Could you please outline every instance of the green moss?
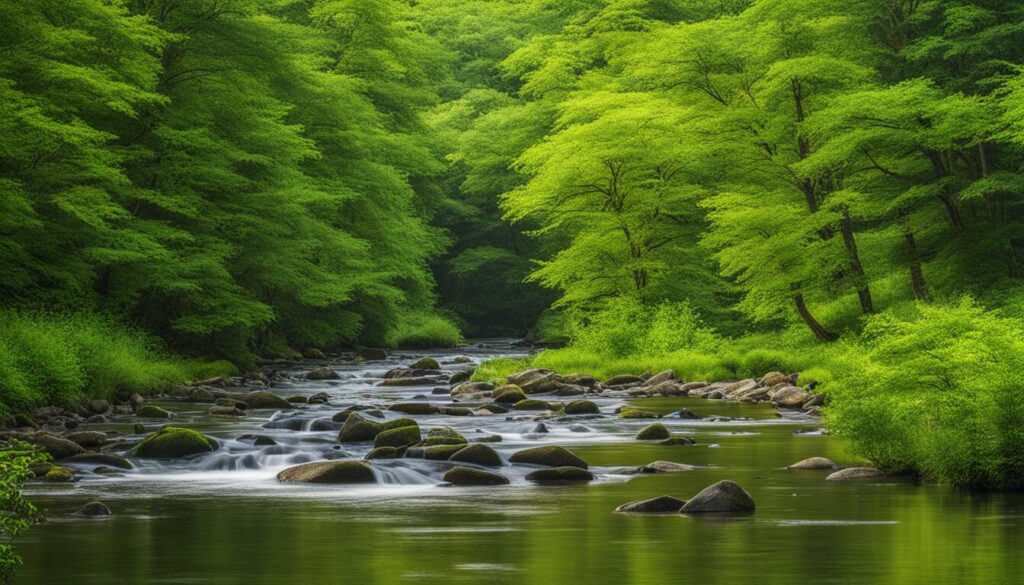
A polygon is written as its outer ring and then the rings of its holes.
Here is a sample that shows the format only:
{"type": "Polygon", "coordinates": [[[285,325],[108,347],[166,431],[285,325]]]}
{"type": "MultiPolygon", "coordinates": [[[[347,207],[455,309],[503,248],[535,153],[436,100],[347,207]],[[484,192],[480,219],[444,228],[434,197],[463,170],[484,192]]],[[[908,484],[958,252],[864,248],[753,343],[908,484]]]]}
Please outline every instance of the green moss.
{"type": "Polygon", "coordinates": [[[635,437],[638,440],[663,440],[671,438],[671,433],[665,425],[660,423],[656,423],[648,426],[641,430],[635,437]]]}
{"type": "Polygon", "coordinates": [[[193,430],[177,427],[168,426],[148,436],[131,451],[133,455],[143,458],[154,458],[158,459],[186,457],[192,455],[215,451],[218,445],[211,439],[193,430]]]}
{"type": "Polygon", "coordinates": [[[566,403],[564,406],[565,413],[568,415],[591,414],[595,414],[600,412],[598,405],[592,401],[588,400],[576,400],[566,403]]]}
{"type": "Polygon", "coordinates": [[[44,481],[51,482],[69,482],[73,480],[73,471],[67,468],[58,466],[52,466],[49,470],[43,477],[44,481]]]}
{"type": "Polygon", "coordinates": [[[450,456],[459,451],[465,448],[465,444],[456,444],[454,445],[438,445],[420,448],[409,449],[406,456],[432,460],[447,461],[450,456]]]}
{"type": "Polygon", "coordinates": [[[388,446],[374,448],[364,457],[368,460],[379,459],[391,459],[400,458],[402,454],[401,450],[395,447],[388,446]]]}
{"type": "Polygon", "coordinates": [[[619,414],[619,418],[634,419],[654,419],[661,418],[661,415],[656,413],[633,408],[623,408],[619,414]]]}
{"type": "Polygon", "coordinates": [[[508,404],[515,404],[528,398],[525,393],[519,386],[512,384],[501,386],[501,387],[494,391],[494,402],[508,404]]]}
{"type": "Polygon", "coordinates": [[[425,357],[420,359],[414,363],[410,367],[413,369],[436,370],[440,370],[441,368],[439,363],[435,358],[425,357]]]}
{"type": "Polygon", "coordinates": [[[463,445],[467,443],[466,438],[462,435],[449,427],[442,427],[429,430],[421,446],[450,445],[463,445]]]}
{"type": "Polygon", "coordinates": [[[481,382],[504,378],[512,374],[529,369],[531,366],[531,360],[524,358],[497,358],[482,362],[471,378],[471,380],[481,382]]]}
{"type": "Polygon", "coordinates": [[[386,431],[406,427],[419,427],[418,423],[414,420],[410,418],[399,418],[381,423],[380,427],[382,431],[386,431]]]}
{"type": "Polygon", "coordinates": [[[339,433],[339,442],[357,442],[374,440],[377,435],[382,431],[381,424],[367,419],[358,413],[351,413],[347,418],[339,433]]]}
{"type": "Polygon", "coordinates": [[[509,484],[509,480],[502,475],[479,469],[462,467],[455,467],[450,470],[444,475],[443,480],[454,485],[481,486],[485,486],[504,485],[509,484]]]}
{"type": "Polygon", "coordinates": [[[548,445],[519,451],[513,454],[508,460],[512,463],[517,463],[548,466],[553,467],[571,466],[586,469],[588,468],[588,464],[570,451],[560,446],[548,445]]]}
{"type": "Polygon", "coordinates": [[[458,451],[451,456],[448,460],[453,461],[476,464],[476,465],[497,467],[502,465],[502,459],[495,450],[487,445],[480,443],[474,443],[458,451]]]}
{"type": "Polygon", "coordinates": [[[515,403],[514,408],[517,410],[553,410],[548,402],[535,399],[526,399],[515,403]]]}
{"type": "Polygon", "coordinates": [[[406,426],[381,432],[375,438],[374,443],[375,447],[380,447],[389,446],[398,448],[411,446],[419,443],[421,439],[420,430],[418,426],[406,426]]]}
{"type": "Polygon", "coordinates": [[[525,479],[529,481],[545,482],[591,481],[595,478],[592,473],[579,467],[573,466],[562,466],[535,470],[526,475],[525,479]]]}

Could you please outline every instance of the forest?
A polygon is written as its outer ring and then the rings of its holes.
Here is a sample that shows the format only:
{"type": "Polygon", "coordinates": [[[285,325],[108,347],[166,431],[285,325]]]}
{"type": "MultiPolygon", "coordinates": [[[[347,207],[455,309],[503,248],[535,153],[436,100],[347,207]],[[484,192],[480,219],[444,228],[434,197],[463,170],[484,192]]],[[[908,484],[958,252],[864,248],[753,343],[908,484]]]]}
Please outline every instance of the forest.
{"type": "Polygon", "coordinates": [[[534,367],[606,377],[672,370],[683,380],[737,380],[791,371],[824,395],[823,424],[872,465],[960,487],[1009,491],[1024,486],[1024,97],[1024,5],[1013,0],[22,0],[0,4],[0,409],[12,427],[35,408],[163,391],[184,382],[253,372],[262,362],[376,348],[448,348],[479,338],[523,338],[544,352],[484,363],[472,379],[482,381],[534,367]]]}

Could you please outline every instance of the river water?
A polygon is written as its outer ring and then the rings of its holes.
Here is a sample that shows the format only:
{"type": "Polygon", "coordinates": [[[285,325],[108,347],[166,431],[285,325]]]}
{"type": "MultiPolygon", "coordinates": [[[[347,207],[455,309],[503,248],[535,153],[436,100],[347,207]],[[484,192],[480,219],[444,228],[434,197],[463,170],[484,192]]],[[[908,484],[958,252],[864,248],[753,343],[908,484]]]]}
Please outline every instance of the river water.
{"type": "MultiPolygon", "coordinates": [[[[177,413],[175,424],[200,430],[221,441],[221,450],[192,461],[163,464],[140,462],[137,470],[117,476],[87,478],[74,484],[34,484],[26,491],[48,518],[18,543],[25,564],[14,582],[56,584],[400,584],[738,584],[745,583],[968,584],[1024,583],[1024,498],[1021,494],[971,495],[947,487],[892,480],[868,484],[826,483],[824,471],[786,471],[785,466],[814,455],[852,463],[838,438],[814,433],[820,422],[800,414],[781,416],[769,406],[685,398],[637,399],[633,403],[665,414],[684,407],[705,417],[700,420],[662,419],[673,432],[694,437],[696,446],[663,446],[632,440],[637,431],[651,421],[620,419],[609,413],[625,403],[620,399],[596,399],[606,417],[544,420],[548,433],[537,432],[536,414],[477,416],[414,416],[424,429],[449,425],[470,438],[498,434],[503,442],[490,444],[505,458],[517,449],[544,444],[564,445],[589,462],[599,480],[585,485],[534,485],[522,479],[527,469],[502,467],[512,485],[474,488],[439,487],[447,463],[416,460],[374,461],[378,485],[346,486],[280,484],[275,473],[295,463],[326,458],[362,458],[371,445],[335,445],[336,431],[268,429],[265,424],[295,415],[308,421],[287,426],[307,429],[351,404],[385,406],[424,395],[437,404],[447,404],[448,395],[431,395],[432,387],[377,387],[385,371],[428,355],[444,363],[461,354],[475,360],[518,354],[506,341],[487,341],[455,350],[394,353],[386,362],[331,361],[342,380],[314,382],[301,378],[314,364],[288,371],[290,382],[270,388],[283,396],[328,392],[330,404],[307,406],[291,414],[259,410],[240,420],[207,417],[208,404],[157,403],[177,413]],[[741,517],[638,516],[612,513],[616,505],[669,493],[685,499],[722,478],[744,485],[756,501],[757,512],[741,517]],[[634,475],[628,470],[661,459],[700,467],[680,474],[634,475]],[[115,514],[108,519],[87,519],[70,514],[85,502],[99,499],[115,514]],[[260,448],[237,438],[254,433],[270,435],[279,445],[260,448]]],[[[126,417],[96,428],[130,433],[135,418],[126,417]]]]}

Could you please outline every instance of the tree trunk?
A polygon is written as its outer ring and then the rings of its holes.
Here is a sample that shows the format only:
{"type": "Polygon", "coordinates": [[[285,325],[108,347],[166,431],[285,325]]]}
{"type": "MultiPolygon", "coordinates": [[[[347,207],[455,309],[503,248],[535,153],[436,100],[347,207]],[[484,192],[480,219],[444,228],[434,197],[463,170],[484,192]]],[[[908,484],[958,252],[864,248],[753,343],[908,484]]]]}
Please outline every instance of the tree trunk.
{"type": "Polygon", "coordinates": [[[908,247],[910,258],[910,270],[913,290],[915,299],[921,302],[929,302],[930,298],[928,292],[927,285],[924,279],[920,260],[918,256],[915,236],[910,230],[906,230],[904,234],[905,241],[908,247]]]}
{"type": "Polygon", "coordinates": [[[817,339],[824,342],[832,342],[838,340],[838,335],[825,329],[825,327],[818,322],[810,312],[801,293],[798,293],[793,297],[797,312],[814,334],[817,339]]]}
{"type": "Polygon", "coordinates": [[[852,221],[848,211],[844,211],[843,218],[840,223],[841,231],[845,247],[850,257],[854,275],[857,281],[856,286],[861,307],[864,314],[874,313],[873,303],[869,287],[860,258],[852,226],[852,221]]]}

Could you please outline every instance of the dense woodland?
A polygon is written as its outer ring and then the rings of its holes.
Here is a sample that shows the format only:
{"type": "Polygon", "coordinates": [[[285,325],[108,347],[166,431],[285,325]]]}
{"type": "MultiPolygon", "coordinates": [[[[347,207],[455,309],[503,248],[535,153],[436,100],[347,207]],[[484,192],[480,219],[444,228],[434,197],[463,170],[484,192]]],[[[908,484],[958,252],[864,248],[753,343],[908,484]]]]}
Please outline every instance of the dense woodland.
{"type": "MultiPolygon", "coordinates": [[[[811,371],[831,389],[833,423],[875,461],[967,484],[1002,486],[1024,479],[1024,455],[1012,427],[1022,422],[1020,325],[1024,306],[1024,5],[1010,0],[27,0],[0,5],[0,290],[8,326],[0,335],[0,381],[13,405],[45,401],[38,386],[119,389],[152,381],[137,371],[170,350],[185,356],[226,359],[244,369],[257,356],[287,355],[296,349],[455,343],[463,336],[524,335],[542,341],[570,341],[570,348],[542,354],[537,363],[569,369],[602,368],[607,373],[667,364],[694,378],[757,375],[772,369],[811,371]],[[120,339],[117,359],[83,350],[68,381],[41,365],[91,342],[68,340],[98,330],[89,339],[120,339]],[[963,459],[985,459],[984,469],[932,456],[954,439],[980,435],[963,459]],[[930,391],[936,410],[910,421],[886,413],[918,408],[930,391]],[[136,364],[93,375],[90,362],[136,364]]],[[[165,363],[160,382],[188,374],[165,363]]]]}

